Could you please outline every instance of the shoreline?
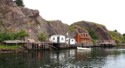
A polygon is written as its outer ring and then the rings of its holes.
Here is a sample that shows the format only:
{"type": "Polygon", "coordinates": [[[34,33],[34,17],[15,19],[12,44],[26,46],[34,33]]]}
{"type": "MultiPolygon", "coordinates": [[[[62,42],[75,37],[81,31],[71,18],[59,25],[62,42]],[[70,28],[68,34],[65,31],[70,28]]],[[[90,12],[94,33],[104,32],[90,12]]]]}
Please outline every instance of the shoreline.
{"type": "MultiPolygon", "coordinates": [[[[19,47],[12,49],[14,48],[9,48],[9,45],[7,49],[7,45],[5,48],[0,48],[0,54],[5,53],[20,53],[32,51],[40,51],[38,50],[27,50],[21,46],[17,46],[19,47]]],[[[70,48],[61,48],[58,50],[69,49],[74,49],[76,48],[72,48],[68,47],[70,48]]],[[[125,45],[119,45],[117,46],[114,47],[121,47],[125,48],[125,45]]],[[[50,50],[51,51],[50,49],[45,49],[42,51],[46,50],[50,50]]],[[[5,45],[0,45],[0,46],[4,46],[5,45]]],[[[94,47],[95,46],[91,47],[94,48],[94,47]]],[[[106,48],[105,46],[104,48],[106,48]]],[[[101,47],[101,46],[100,45],[100,47],[101,47]]],[[[108,48],[108,47],[107,46],[107,48],[108,48]]]]}
{"type": "Polygon", "coordinates": [[[11,50],[13,49],[0,49],[0,54],[3,53],[17,53],[28,52],[27,50],[21,49],[11,50]]]}
{"type": "Polygon", "coordinates": [[[27,50],[25,50],[22,46],[12,45],[8,46],[4,45],[0,45],[0,54],[3,53],[14,53],[27,52],[27,50]]]}

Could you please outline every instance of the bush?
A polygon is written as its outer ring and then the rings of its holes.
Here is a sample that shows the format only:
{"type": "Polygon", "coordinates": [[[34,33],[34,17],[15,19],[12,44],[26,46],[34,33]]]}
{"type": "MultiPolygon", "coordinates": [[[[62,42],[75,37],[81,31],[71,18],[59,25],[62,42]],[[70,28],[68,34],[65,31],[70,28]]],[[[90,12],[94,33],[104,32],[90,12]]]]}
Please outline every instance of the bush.
{"type": "Polygon", "coordinates": [[[28,36],[28,33],[25,32],[27,31],[21,30],[20,31],[15,33],[13,32],[6,32],[0,33],[0,42],[7,40],[13,40],[18,39],[22,39],[26,36],[28,36]]]}
{"type": "Polygon", "coordinates": [[[123,42],[125,43],[125,34],[123,34],[123,39],[124,41],[123,42]]]}
{"type": "Polygon", "coordinates": [[[87,29],[87,31],[88,31],[90,35],[93,40],[98,40],[98,36],[96,35],[95,31],[91,29],[87,29]]]}
{"type": "Polygon", "coordinates": [[[68,29],[70,32],[75,32],[75,30],[73,26],[69,26],[68,29]]]}
{"type": "Polygon", "coordinates": [[[15,0],[15,1],[17,5],[17,6],[21,6],[24,7],[24,5],[23,0],[15,0]]]}
{"type": "Polygon", "coordinates": [[[120,44],[125,41],[124,40],[123,38],[125,38],[120,34],[117,32],[113,31],[109,31],[109,33],[112,39],[116,41],[117,44],[120,44]]]}
{"type": "Polygon", "coordinates": [[[22,30],[20,30],[20,31],[16,33],[16,37],[17,35],[16,39],[21,39],[25,37],[26,36],[28,36],[28,33],[26,31],[22,30]]]}
{"type": "Polygon", "coordinates": [[[10,39],[10,37],[6,34],[8,33],[0,33],[0,42],[4,41],[5,40],[10,39]]]}
{"type": "Polygon", "coordinates": [[[125,41],[125,34],[123,34],[123,38],[125,41]]]}
{"type": "Polygon", "coordinates": [[[41,41],[45,41],[47,37],[44,33],[41,33],[38,37],[39,40],[41,41]]]}

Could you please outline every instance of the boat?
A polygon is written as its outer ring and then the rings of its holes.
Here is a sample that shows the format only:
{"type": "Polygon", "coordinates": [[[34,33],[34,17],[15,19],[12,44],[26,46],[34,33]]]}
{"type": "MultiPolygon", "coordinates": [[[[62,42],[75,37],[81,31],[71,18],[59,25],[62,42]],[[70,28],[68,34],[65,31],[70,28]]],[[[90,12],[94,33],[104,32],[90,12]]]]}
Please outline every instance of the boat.
{"type": "Polygon", "coordinates": [[[91,50],[91,48],[81,47],[77,47],[77,49],[86,50],[91,50]]]}

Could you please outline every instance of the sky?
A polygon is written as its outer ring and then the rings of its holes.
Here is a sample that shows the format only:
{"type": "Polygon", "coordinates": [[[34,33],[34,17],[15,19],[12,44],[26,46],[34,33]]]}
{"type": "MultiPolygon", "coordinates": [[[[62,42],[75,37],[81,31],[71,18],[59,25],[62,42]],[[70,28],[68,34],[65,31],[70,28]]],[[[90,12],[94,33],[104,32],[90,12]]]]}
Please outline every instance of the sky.
{"type": "Polygon", "coordinates": [[[39,10],[40,14],[42,17],[43,18],[47,20],[60,20],[64,23],[69,24],[69,25],[75,22],[85,20],[83,21],[88,21],[97,23],[102,24],[106,26],[108,30],[115,30],[115,28],[118,32],[123,33],[125,33],[125,24],[124,26],[125,20],[125,0],[23,0],[25,5],[25,7],[32,9],[36,9],[39,10]]]}

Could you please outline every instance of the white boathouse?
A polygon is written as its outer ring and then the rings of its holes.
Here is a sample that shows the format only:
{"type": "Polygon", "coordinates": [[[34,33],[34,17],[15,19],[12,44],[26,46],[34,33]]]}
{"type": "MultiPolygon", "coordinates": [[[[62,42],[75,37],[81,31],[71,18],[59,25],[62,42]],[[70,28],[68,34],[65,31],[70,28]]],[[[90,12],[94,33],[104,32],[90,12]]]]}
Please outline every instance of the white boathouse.
{"type": "Polygon", "coordinates": [[[49,39],[50,42],[57,43],[65,43],[66,37],[63,35],[52,35],[49,39]]]}
{"type": "Polygon", "coordinates": [[[66,44],[73,45],[77,44],[76,43],[75,39],[71,38],[66,38],[66,44]]]}

